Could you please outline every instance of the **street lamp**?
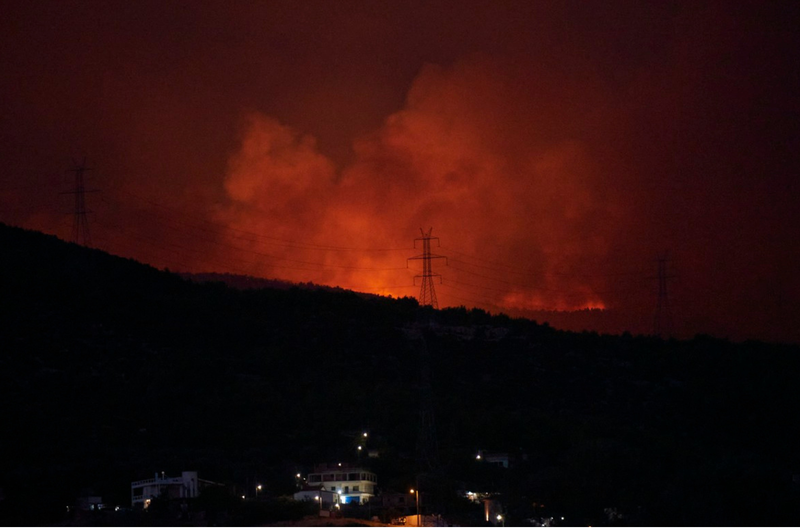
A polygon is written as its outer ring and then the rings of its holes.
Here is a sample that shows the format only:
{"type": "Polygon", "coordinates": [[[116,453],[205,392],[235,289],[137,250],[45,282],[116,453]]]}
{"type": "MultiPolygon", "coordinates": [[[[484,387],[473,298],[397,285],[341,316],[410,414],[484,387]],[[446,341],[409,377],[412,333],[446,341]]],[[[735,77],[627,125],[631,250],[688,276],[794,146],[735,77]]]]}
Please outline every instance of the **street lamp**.
{"type": "Polygon", "coordinates": [[[502,526],[504,527],[505,525],[505,521],[504,523],[503,516],[500,514],[498,514],[497,517],[496,516],[498,522],[502,522],[502,526]]]}
{"type": "Polygon", "coordinates": [[[419,497],[419,491],[417,490],[411,489],[410,492],[411,494],[415,494],[416,498],[416,503],[417,523],[417,527],[421,526],[420,521],[419,497]]]}
{"type": "Polygon", "coordinates": [[[318,501],[319,501],[319,510],[321,516],[322,508],[322,498],[319,496],[315,496],[314,499],[318,501]]]}
{"type": "Polygon", "coordinates": [[[259,494],[259,493],[262,489],[262,485],[260,484],[259,483],[256,487],[256,498],[258,498],[259,494]]]}

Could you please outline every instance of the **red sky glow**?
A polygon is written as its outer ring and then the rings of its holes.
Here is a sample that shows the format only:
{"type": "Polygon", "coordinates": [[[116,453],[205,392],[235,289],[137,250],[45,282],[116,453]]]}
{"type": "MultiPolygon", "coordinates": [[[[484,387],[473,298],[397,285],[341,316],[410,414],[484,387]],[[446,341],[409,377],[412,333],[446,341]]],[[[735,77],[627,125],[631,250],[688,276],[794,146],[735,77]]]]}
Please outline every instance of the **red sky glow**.
{"type": "Polygon", "coordinates": [[[88,158],[87,201],[93,246],[173,271],[224,272],[330,285],[398,297],[419,295],[419,261],[408,263],[421,229],[433,228],[434,252],[448,257],[432,266],[443,278],[436,288],[440,306],[473,306],[519,314],[541,310],[604,309],[617,317],[596,325],[603,331],[649,332],[657,298],[657,259],[667,254],[671,308],[678,337],[707,333],[739,339],[800,341],[798,261],[799,50],[795,2],[501,2],[141,1],[7,1],[0,25],[0,90],[3,120],[0,124],[0,221],[71,238],[69,170],[72,158],[88,158]]]}

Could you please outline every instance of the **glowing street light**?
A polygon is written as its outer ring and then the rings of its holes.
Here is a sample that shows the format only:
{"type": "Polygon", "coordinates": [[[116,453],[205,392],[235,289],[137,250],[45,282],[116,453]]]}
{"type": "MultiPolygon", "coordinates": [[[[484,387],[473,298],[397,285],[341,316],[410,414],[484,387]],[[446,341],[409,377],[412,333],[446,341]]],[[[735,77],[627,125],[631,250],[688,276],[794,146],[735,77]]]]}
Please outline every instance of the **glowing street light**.
{"type": "Polygon", "coordinates": [[[505,525],[505,521],[503,520],[503,516],[500,514],[499,513],[496,517],[496,518],[498,522],[502,522],[502,523],[503,528],[505,525]]]}
{"type": "Polygon", "coordinates": [[[319,502],[319,508],[320,514],[322,511],[322,499],[320,496],[316,496],[313,498],[319,502]]]}
{"type": "Polygon", "coordinates": [[[419,491],[411,488],[410,492],[411,494],[415,494],[416,498],[416,503],[417,523],[417,527],[421,526],[420,521],[419,497],[419,491]]]}

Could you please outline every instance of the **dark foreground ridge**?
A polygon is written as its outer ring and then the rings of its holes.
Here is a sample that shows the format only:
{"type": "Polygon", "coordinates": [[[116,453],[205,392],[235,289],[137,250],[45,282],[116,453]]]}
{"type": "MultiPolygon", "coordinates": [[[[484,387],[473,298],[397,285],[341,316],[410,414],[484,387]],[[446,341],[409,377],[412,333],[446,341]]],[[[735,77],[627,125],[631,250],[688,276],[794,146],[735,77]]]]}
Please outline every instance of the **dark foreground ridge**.
{"type": "MultiPolygon", "coordinates": [[[[404,493],[414,484],[419,405],[419,354],[403,330],[416,323],[434,323],[425,334],[430,361],[440,469],[437,492],[428,495],[437,512],[456,524],[480,524],[484,513],[457,495],[463,490],[498,492],[511,525],[551,512],[568,517],[564,524],[706,525],[800,525],[800,468],[793,431],[799,417],[800,348],[752,342],[737,344],[708,337],[678,342],[654,338],[562,332],[536,322],[461,308],[422,313],[415,300],[366,297],[350,292],[295,287],[236,290],[220,282],[198,283],[136,262],[66,243],[47,235],[0,225],[0,332],[0,421],[4,436],[0,441],[0,525],[58,524],[68,520],[65,508],[86,492],[100,494],[109,506],[130,506],[130,483],[159,471],[195,470],[227,486],[248,487],[257,477],[267,498],[293,494],[295,474],[317,463],[359,459],[378,474],[380,488],[404,493]],[[508,452],[515,464],[507,469],[487,468],[474,459],[479,448],[508,452]],[[357,455],[352,436],[369,427],[373,457],[357,455]]],[[[230,507],[229,524],[264,524],[272,514],[252,514],[230,507]]]]}

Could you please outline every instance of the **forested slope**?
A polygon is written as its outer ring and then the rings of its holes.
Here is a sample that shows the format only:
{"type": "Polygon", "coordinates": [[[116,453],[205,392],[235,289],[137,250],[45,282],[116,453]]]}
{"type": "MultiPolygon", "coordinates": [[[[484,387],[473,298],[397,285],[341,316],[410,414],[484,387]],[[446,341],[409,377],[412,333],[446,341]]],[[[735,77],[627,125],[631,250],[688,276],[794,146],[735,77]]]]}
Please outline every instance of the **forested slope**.
{"type": "Polygon", "coordinates": [[[533,502],[588,520],[616,507],[629,523],[660,525],[798,524],[798,492],[791,474],[800,472],[793,435],[800,411],[796,390],[800,369],[799,348],[755,343],[735,344],[703,336],[682,342],[643,337],[567,333],[530,321],[461,308],[433,312],[408,299],[398,300],[311,288],[236,290],[219,283],[198,284],[133,261],[72,245],[46,235],[0,225],[1,296],[0,387],[2,438],[2,515],[6,522],[57,522],[64,506],[86,487],[119,504],[127,504],[129,481],[150,476],[154,470],[199,470],[202,477],[241,485],[258,474],[272,494],[292,493],[294,473],[322,460],[355,461],[353,435],[368,427],[380,457],[370,461],[385,488],[403,489],[413,478],[419,407],[419,351],[405,332],[412,327],[424,332],[430,358],[441,476],[451,488],[499,490],[514,516],[532,515],[533,502]],[[486,471],[473,462],[477,448],[511,452],[520,459],[510,471],[486,471]]]}

